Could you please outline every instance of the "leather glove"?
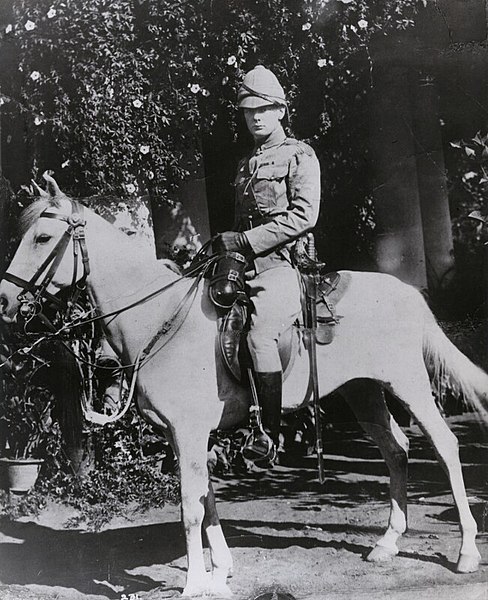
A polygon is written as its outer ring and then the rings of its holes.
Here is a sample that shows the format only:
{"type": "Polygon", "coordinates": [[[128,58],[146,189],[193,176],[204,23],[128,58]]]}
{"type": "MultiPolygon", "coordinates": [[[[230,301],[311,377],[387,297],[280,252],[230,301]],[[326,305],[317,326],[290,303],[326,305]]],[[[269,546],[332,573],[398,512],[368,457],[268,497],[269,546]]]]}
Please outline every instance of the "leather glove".
{"type": "Polygon", "coordinates": [[[215,242],[216,250],[218,252],[237,252],[245,256],[248,256],[252,254],[252,249],[244,233],[240,232],[227,231],[220,234],[219,235],[215,242]]]}

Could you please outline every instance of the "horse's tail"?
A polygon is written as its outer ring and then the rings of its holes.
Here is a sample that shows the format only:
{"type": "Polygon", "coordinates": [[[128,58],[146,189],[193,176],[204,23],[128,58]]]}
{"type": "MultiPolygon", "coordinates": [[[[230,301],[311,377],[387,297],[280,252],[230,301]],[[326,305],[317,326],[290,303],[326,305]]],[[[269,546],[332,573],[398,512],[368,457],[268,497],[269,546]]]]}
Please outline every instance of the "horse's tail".
{"type": "Polygon", "coordinates": [[[440,387],[446,383],[457,395],[462,396],[467,405],[474,409],[488,422],[488,374],[469,360],[449,339],[442,330],[424,300],[424,309],[423,353],[425,362],[435,382],[440,387]]]}

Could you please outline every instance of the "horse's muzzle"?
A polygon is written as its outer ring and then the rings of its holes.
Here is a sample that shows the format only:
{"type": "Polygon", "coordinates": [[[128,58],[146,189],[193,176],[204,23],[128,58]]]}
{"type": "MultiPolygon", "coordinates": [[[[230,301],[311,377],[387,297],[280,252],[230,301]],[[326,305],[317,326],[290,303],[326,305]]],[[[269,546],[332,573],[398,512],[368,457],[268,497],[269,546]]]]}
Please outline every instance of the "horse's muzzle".
{"type": "Polygon", "coordinates": [[[0,283],[0,317],[4,322],[8,323],[12,323],[15,319],[17,311],[17,306],[10,303],[7,293],[3,289],[5,285],[9,285],[4,282],[4,281],[0,283]]]}

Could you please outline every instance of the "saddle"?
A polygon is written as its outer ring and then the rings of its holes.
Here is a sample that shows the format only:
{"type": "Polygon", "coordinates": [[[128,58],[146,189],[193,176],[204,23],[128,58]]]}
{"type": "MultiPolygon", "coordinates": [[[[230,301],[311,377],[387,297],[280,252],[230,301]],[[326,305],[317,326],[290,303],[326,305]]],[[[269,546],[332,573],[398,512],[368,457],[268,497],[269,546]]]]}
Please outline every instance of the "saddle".
{"type": "MultiPolygon", "coordinates": [[[[251,302],[244,290],[239,290],[231,307],[221,320],[219,331],[219,346],[223,360],[228,369],[237,381],[244,383],[247,377],[247,369],[251,362],[246,340],[249,329],[249,321],[251,302]]],[[[334,340],[335,328],[340,322],[341,317],[336,314],[335,305],[344,294],[349,284],[350,276],[341,276],[336,271],[321,276],[317,286],[317,318],[316,339],[317,343],[322,345],[329,344],[334,340]]],[[[301,318],[281,335],[278,347],[282,366],[283,380],[290,374],[296,356],[301,344],[303,344],[301,332],[303,328],[303,322],[301,318]]]]}

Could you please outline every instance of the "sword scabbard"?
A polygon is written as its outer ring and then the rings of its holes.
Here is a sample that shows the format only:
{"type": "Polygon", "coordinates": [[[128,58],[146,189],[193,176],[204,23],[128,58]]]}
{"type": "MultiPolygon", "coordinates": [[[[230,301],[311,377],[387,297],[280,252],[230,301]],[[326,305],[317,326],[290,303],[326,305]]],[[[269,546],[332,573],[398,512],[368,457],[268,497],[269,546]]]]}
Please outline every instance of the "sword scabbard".
{"type": "MultiPolygon", "coordinates": [[[[315,428],[319,481],[323,484],[325,479],[322,439],[320,395],[319,391],[316,346],[316,334],[317,312],[316,306],[317,298],[317,292],[318,274],[312,272],[304,275],[306,292],[306,300],[305,323],[308,353],[309,355],[313,405],[315,428]]],[[[308,254],[312,260],[316,260],[313,234],[308,234],[308,254]]]]}

